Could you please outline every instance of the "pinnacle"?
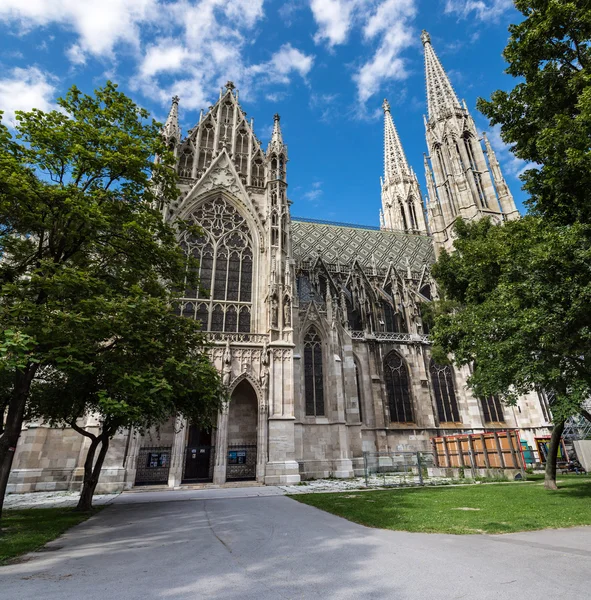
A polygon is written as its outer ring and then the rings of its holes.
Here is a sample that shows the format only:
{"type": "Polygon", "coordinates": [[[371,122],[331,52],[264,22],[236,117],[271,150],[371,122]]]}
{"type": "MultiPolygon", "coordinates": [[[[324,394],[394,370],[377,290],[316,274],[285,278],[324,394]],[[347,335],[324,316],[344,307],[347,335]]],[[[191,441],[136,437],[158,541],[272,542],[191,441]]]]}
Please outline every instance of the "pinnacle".
{"type": "Polygon", "coordinates": [[[426,30],[422,30],[421,36],[421,40],[423,44],[423,45],[430,44],[431,42],[430,36],[428,32],[426,30]]]}
{"type": "Polygon", "coordinates": [[[178,121],[178,106],[180,99],[178,95],[172,96],[172,103],[166,122],[162,131],[163,136],[168,140],[178,143],[180,140],[180,127],[178,121]]]}
{"type": "Polygon", "coordinates": [[[273,129],[270,141],[267,149],[267,153],[274,151],[278,153],[285,150],[285,146],[283,141],[281,129],[280,124],[280,115],[277,113],[275,113],[274,118],[274,122],[273,129]]]}

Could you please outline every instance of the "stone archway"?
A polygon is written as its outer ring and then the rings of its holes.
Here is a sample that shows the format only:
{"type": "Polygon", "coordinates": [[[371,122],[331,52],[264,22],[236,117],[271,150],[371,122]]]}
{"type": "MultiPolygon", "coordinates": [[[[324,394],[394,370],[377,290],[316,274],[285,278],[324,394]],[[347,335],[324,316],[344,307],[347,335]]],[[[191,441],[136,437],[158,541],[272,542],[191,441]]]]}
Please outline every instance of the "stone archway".
{"type": "Polygon", "coordinates": [[[247,379],[243,379],[236,386],[232,392],[228,410],[227,450],[226,480],[247,480],[256,478],[257,449],[258,400],[256,391],[247,379]]]}

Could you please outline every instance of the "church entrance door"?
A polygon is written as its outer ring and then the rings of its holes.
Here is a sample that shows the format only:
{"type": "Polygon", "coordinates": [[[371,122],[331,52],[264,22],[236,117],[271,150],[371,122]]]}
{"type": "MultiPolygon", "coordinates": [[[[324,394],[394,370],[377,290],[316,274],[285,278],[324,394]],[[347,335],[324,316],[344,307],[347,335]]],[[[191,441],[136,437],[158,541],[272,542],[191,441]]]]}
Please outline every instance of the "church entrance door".
{"type": "Polygon", "coordinates": [[[212,480],[213,472],[213,459],[212,432],[200,429],[197,425],[190,425],[188,433],[188,444],[186,450],[183,483],[203,481],[207,482],[212,480]]]}
{"type": "Polygon", "coordinates": [[[229,407],[228,428],[228,450],[226,470],[226,480],[251,480],[256,479],[258,401],[256,393],[252,386],[247,380],[243,380],[237,386],[232,394],[229,407]]]}

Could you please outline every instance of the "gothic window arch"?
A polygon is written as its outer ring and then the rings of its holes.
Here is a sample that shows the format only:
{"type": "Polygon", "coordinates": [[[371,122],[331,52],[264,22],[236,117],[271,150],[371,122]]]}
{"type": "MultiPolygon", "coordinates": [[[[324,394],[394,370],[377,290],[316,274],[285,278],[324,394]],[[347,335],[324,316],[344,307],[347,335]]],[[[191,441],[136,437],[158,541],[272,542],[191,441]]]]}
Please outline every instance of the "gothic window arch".
{"type": "Polygon", "coordinates": [[[361,371],[358,360],[354,356],[354,365],[355,371],[356,387],[358,402],[359,418],[360,422],[364,422],[363,415],[363,394],[361,382],[361,371]]]}
{"type": "Polygon", "coordinates": [[[468,157],[474,180],[474,182],[482,207],[489,208],[484,190],[480,172],[477,165],[474,149],[474,139],[470,132],[464,132],[463,136],[464,146],[468,157]]]}
{"type": "MultiPolygon", "coordinates": [[[[182,302],[190,301],[195,310],[191,316],[201,321],[203,329],[207,331],[241,332],[246,333],[251,331],[253,268],[253,242],[250,229],[245,219],[232,204],[220,195],[199,205],[189,220],[203,229],[202,235],[186,234],[181,244],[186,253],[199,261],[199,270],[200,290],[187,285],[182,302]]],[[[189,317],[187,310],[183,309],[182,314],[189,317]]]]}
{"type": "Polygon", "coordinates": [[[439,365],[432,359],[431,359],[429,368],[432,386],[435,398],[439,422],[441,423],[452,422],[460,422],[459,412],[453,379],[453,373],[451,365],[439,365]]]}
{"type": "Polygon", "coordinates": [[[414,422],[414,414],[410,390],[410,386],[407,368],[401,356],[395,351],[391,351],[384,359],[384,378],[386,389],[391,422],[405,423],[414,422]]]}
{"type": "Polygon", "coordinates": [[[491,395],[480,399],[483,413],[483,417],[484,423],[491,423],[496,422],[501,423],[505,421],[502,403],[499,397],[495,395],[491,395]]]}
{"type": "Polygon", "coordinates": [[[182,152],[179,160],[178,173],[180,177],[191,177],[192,172],[193,158],[193,153],[190,147],[186,146],[182,152]]]}
{"type": "Polygon", "coordinates": [[[304,338],[304,376],[305,398],[305,410],[306,416],[325,416],[324,395],[322,344],[320,336],[315,328],[311,327],[307,332],[304,338]]]}

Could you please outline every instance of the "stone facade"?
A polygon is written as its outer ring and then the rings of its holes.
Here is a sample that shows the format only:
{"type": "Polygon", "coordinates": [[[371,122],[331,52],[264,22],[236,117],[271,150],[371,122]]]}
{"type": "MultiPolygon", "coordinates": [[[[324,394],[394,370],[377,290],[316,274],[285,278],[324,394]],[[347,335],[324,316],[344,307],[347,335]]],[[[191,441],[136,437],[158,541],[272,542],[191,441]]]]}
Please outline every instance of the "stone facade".
{"type": "MultiPolygon", "coordinates": [[[[201,226],[203,234],[184,233],[179,240],[185,251],[199,258],[202,290],[186,289],[177,306],[180,317],[199,319],[212,340],[211,358],[230,391],[230,402],[219,415],[213,432],[201,432],[178,419],[144,435],[122,431],[112,443],[98,491],[112,491],[140,484],[163,484],[175,487],[184,482],[252,479],[269,484],[287,484],[313,477],[349,477],[363,470],[363,452],[429,450],[431,436],[517,427],[532,446],[534,435],[547,433],[549,410],[534,393],[520,399],[516,407],[503,407],[495,398],[475,399],[466,384],[470,369],[435,364],[431,356],[428,329],[422,318],[422,306],[438,296],[429,271],[439,249],[452,247],[452,223],[458,218],[473,220],[487,215],[499,222],[519,216],[488,140],[483,149],[467,107],[460,103],[424,32],[429,117],[425,124],[429,156],[425,158],[428,194],[425,210],[417,178],[407,162],[388,103],[384,102],[385,160],[379,229],[292,218],[287,193],[287,147],[283,141],[278,114],[268,147],[264,150],[238,101],[238,93],[230,81],[221,91],[217,102],[182,139],[178,120],[179,100],[176,96],[162,134],[178,159],[179,198],[162,212],[165,220],[185,219],[201,226]]],[[[79,485],[86,439],[74,432],[30,423],[19,441],[9,491],[73,489],[79,485]]],[[[96,426],[91,416],[84,426],[96,426]]]]}

